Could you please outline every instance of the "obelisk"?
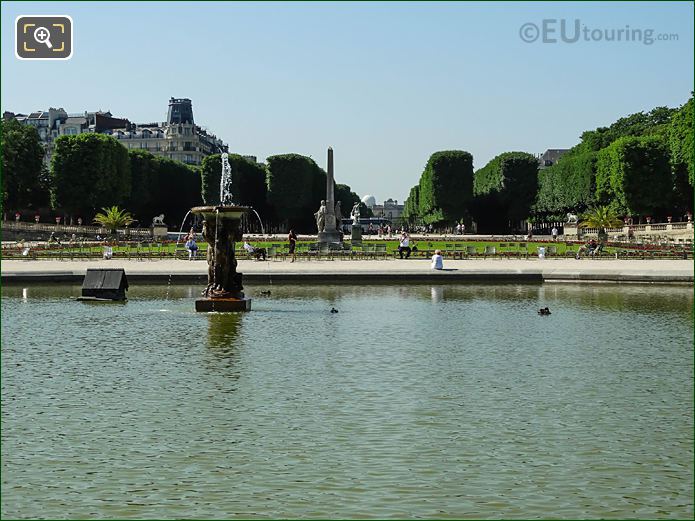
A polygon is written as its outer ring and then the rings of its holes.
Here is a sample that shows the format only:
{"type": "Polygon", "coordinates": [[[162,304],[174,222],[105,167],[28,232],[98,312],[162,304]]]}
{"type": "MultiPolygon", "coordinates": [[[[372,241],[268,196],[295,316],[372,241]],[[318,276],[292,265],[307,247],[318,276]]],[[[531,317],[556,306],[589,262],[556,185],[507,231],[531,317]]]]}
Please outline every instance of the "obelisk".
{"type": "Polygon", "coordinates": [[[333,150],[331,146],[328,149],[327,176],[326,189],[326,202],[325,223],[324,230],[318,233],[318,242],[323,243],[336,243],[340,242],[340,235],[338,231],[335,213],[335,202],[334,189],[335,183],[334,178],[333,155],[333,150]]]}

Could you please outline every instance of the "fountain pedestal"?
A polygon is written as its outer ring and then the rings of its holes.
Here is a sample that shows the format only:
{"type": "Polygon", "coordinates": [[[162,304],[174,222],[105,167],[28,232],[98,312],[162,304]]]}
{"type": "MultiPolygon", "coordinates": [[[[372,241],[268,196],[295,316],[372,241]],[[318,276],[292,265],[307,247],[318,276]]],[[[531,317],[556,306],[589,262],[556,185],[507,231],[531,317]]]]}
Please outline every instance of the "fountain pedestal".
{"type": "Polygon", "coordinates": [[[242,274],[236,271],[237,263],[235,256],[235,243],[243,238],[240,229],[241,217],[249,208],[238,206],[204,206],[192,208],[191,213],[200,215],[204,218],[203,229],[203,236],[208,244],[207,254],[208,270],[208,284],[203,292],[203,298],[197,299],[195,304],[196,310],[202,312],[249,311],[251,307],[251,299],[246,298],[243,291],[242,274]]]}

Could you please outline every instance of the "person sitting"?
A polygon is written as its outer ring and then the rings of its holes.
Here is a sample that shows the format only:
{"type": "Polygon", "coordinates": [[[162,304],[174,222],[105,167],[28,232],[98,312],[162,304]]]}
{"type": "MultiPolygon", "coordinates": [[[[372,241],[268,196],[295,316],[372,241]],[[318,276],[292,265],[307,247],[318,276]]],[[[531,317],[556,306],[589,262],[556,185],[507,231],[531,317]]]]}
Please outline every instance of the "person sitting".
{"type": "Polygon", "coordinates": [[[197,256],[198,247],[194,237],[193,235],[190,235],[189,238],[185,244],[185,246],[189,253],[189,260],[194,260],[197,256]]]}
{"type": "Polygon", "coordinates": [[[243,247],[250,256],[254,256],[256,260],[261,260],[266,261],[267,252],[265,248],[257,248],[251,245],[245,240],[243,247]]]}
{"type": "Polygon", "coordinates": [[[593,257],[599,255],[603,250],[603,243],[599,243],[589,250],[589,254],[593,257]]]}
{"type": "Polygon", "coordinates": [[[402,260],[405,252],[405,259],[409,258],[411,251],[409,244],[409,239],[408,234],[404,232],[401,236],[401,238],[398,249],[399,255],[402,260]]]}
{"type": "Polygon", "coordinates": [[[443,268],[443,258],[441,254],[441,250],[437,249],[432,257],[431,269],[440,270],[444,269],[443,268]]]}

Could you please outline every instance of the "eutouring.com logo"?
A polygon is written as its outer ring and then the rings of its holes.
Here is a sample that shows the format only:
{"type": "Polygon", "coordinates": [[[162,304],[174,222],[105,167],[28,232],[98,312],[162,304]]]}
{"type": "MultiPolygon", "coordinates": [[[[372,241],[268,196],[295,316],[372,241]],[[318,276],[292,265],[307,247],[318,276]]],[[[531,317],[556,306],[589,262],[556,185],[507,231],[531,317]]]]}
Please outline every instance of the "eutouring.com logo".
{"type": "Polygon", "coordinates": [[[526,43],[538,42],[543,43],[566,43],[571,44],[579,42],[622,42],[641,43],[645,45],[651,45],[655,42],[664,41],[678,41],[678,33],[656,33],[652,28],[634,28],[627,25],[622,27],[608,28],[592,28],[584,24],[578,19],[571,20],[561,19],[543,19],[540,24],[529,22],[522,24],[519,30],[519,37],[526,43]]]}

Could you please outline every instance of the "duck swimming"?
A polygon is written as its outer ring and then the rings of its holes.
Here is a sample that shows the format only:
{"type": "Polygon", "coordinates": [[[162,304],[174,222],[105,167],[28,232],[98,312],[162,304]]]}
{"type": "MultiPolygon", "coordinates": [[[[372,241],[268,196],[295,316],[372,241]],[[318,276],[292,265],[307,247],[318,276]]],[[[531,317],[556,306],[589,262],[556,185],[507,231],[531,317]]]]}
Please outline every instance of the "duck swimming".
{"type": "Polygon", "coordinates": [[[544,307],[546,308],[541,308],[538,310],[538,314],[541,315],[551,315],[551,313],[548,307],[544,307]]]}
{"type": "Polygon", "coordinates": [[[332,307],[330,311],[330,313],[337,313],[340,312],[336,309],[332,307]]]}

